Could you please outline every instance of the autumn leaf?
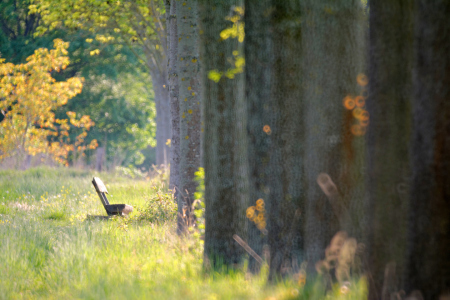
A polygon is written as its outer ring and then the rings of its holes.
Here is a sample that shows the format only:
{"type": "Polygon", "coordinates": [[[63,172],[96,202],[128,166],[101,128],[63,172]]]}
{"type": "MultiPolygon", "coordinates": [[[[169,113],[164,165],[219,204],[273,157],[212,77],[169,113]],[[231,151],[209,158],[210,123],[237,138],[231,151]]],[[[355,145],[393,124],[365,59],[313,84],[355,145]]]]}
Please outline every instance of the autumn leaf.
{"type": "MultiPolygon", "coordinates": [[[[49,50],[44,48],[37,49],[34,53],[26,59],[27,63],[15,65],[0,59],[0,109],[5,118],[0,123],[0,160],[10,156],[26,154],[35,155],[39,153],[46,153],[62,164],[66,165],[69,152],[74,150],[75,145],[70,144],[69,132],[73,127],[82,128],[82,132],[76,138],[76,146],[85,149],[82,145],[89,129],[94,125],[89,116],[83,116],[77,121],[75,112],[67,112],[69,119],[55,119],[54,110],[66,104],[68,100],[81,92],[83,84],[83,78],[74,77],[64,81],[58,82],[51,76],[51,72],[65,69],[70,63],[67,50],[70,44],[59,39],[54,39],[54,49],[49,50]]],[[[88,148],[92,149],[97,146],[96,142],[90,144],[88,148]]]]}

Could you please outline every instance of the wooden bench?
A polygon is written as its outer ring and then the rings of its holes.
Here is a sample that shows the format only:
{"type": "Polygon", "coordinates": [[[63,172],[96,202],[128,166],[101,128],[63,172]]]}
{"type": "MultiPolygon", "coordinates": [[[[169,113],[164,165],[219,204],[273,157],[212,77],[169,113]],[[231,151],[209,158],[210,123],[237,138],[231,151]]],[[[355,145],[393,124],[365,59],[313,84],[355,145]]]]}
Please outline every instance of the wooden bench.
{"type": "Polygon", "coordinates": [[[133,211],[133,207],[129,205],[125,204],[110,204],[106,196],[107,190],[103,182],[98,177],[94,177],[92,181],[92,185],[93,184],[100,199],[108,215],[108,217],[111,216],[115,215],[126,216],[131,212],[133,211]]]}

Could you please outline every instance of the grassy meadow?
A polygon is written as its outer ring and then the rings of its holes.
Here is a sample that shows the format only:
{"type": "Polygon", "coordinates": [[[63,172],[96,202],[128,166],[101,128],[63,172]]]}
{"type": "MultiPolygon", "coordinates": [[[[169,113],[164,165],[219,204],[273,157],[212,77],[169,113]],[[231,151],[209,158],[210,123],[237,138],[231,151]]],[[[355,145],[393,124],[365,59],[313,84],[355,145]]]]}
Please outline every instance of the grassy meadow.
{"type": "Polygon", "coordinates": [[[252,275],[246,271],[245,263],[240,269],[226,272],[203,272],[202,240],[197,235],[181,238],[175,234],[175,223],[176,207],[167,191],[167,176],[162,173],[155,173],[145,179],[136,180],[106,173],[99,174],[91,171],[64,169],[37,168],[24,171],[0,170],[0,299],[364,299],[366,294],[365,283],[353,284],[348,290],[336,285],[326,293],[320,280],[305,286],[297,280],[287,279],[276,284],[267,284],[267,265],[263,266],[260,274],[252,275]],[[110,203],[126,203],[133,206],[134,210],[130,217],[88,221],[86,215],[107,215],[91,183],[92,176],[99,176],[108,187],[110,203]]]}

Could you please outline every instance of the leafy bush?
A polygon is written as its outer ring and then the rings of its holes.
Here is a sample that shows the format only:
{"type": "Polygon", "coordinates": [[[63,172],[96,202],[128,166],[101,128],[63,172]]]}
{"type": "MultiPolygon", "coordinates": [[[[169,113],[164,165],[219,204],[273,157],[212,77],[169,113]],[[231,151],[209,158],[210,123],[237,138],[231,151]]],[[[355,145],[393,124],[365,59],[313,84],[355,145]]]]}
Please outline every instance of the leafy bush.
{"type": "Polygon", "coordinates": [[[163,193],[161,190],[154,187],[155,195],[150,198],[147,202],[147,206],[143,209],[136,208],[138,212],[132,220],[143,221],[148,221],[152,223],[161,224],[168,222],[173,222],[176,220],[177,210],[177,206],[173,199],[172,194],[167,193],[163,193]]]}

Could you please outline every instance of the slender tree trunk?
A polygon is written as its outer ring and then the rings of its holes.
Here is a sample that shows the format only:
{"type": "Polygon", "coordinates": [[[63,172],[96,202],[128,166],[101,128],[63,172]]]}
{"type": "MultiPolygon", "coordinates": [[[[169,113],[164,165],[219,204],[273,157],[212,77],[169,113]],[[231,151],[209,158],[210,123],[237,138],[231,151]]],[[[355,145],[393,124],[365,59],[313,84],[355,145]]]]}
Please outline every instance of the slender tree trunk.
{"type": "MultiPolygon", "coordinates": [[[[360,93],[356,80],[358,73],[362,71],[362,41],[359,28],[362,9],[360,1],[320,1],[306,0],[302,2],[303,24],[302,38],[304,67],[304,120],[305,124],[304,161],[306,192],[305,219],[305,249],[309,272],[314,274],[316,262],[324,257],[324,251],[334,234],[341,229],[351,232],[355,226],[348,209],[357,201],[361,203],[363,196],[363,178],[360,170],[355,173],[355,169],[361,168],[361,155],[356,156],[352,152],[358,145],[353,137],[349,137],[351,124],[348,119],[348,113],[343,106],[343,99],[348,95],[354,97],[360,93]],[[351,174],[345,174],[346,170],[351,170],[351,174]]],[[[349,120],[356,123],[355,119],[349,120]]]]}
{"type": "MultiPolygon", "coordinates": [[[[154,86],[155,96],[156,119],[156,165],[159,166],[164,163],[164,150],[162,145],[164,144],[164,131],[162,130],[164,122],[163,121],[162,102],[161,95],[154,86]]],[[[153,81],[154,83],[155,85],[155,81],[153,81]]]]}
{"type": "Polygon", "coordinates": [[[177,0],[166,0],[168,43],[168,73],[170,105],[170,110],[172,129],[172,134],[170,150],[170,183],[169,187],[174,193],[174,198],[178,200],[178,195],[180,184],[180,175],[179,171],[180,159],[180,121],[179,98],[178,76],[177,69],[178,42],[177,19],[177,0]]]}
{"type": "Polygon", "coordinates": [[[156,149],[156,163],[158,166],[163,165],[167,165],[169,157],[169,148],[166,144],[167,140],[171,138],[170,109],[168,94],[168,84],[165,72],[156,70],[151,70],[152,79],[155,96],[156,118],[156,140],[157,144],[156,149]]]}
{"type": "Polygon", "coordinates": [[[167,142],[167,141],[171,139],[172,135],[171,121],[170,106],[168,94],[168,83],[166,79],[165,84],[166,88],[164,88],[163,92],[165,99],[163,107],[164,117],[163,116],[164,124],[164,134],[165,138],[164,147],[164,165],[166,169],[169,165],[170,161],[170,147],[167,142]]]}
{"type": "Polygon", "coordinates": [[[411,123],[411,96],[413,31],[412,20],[412,0],[371,1],[370,12],[370,44],[369,97],[367,101],[367,106],[370,117],[370,123],[368,131],[368,169],[369,215],[370,237],[369,244],[370,256],[369,261],[372,280],[370,284],[370,299],[386,299],[392,294],[399,291],[403,280],[406,245],[406,230],[408,194],[408,183],[410,176],[410,164],[408,155],[411,123]]]}
{"type": "Polygon", "coordinates": [[[96,157],[95,170],[99,172],[100,172],[105,169],[103,167],[104,162],[105,152],[105,147],[97,147],[96,150],[96,157]]]}
{"type": "Polygon", "coordinates": [[[178,77],[180,112],[181,116],[180,123],[180,189],[178,197],[178,211],[183,217],[183,222],[178,222],[178,233],[186,230],[188,226],[192,225],[193,219],[191,212],[193,197],[197,184],[194,179],[195,173],[200,166],[201,105],[200,72],[199,52],[198,47],[199,43],[198,26],[198,17],[197,0],[187,0],[177,7],[178,52],[178,57],[177,61],[178,69],[178,77]]]}
{"type": "Polygon", "coordinates": [[[418,289],[423,293],[425,299],[447,299],[450,292],[450,261],[449,257],[450,241],[450,54],[450,1],[431,1],[417,0],[416,37],[416,68],[414,75],[413,127],[411,152],[412,172],[410,202],[408,258],[407,291],[418,289]]]}
{"type": "Polygon", "coordinates": [[[243,74],[236,74],[233,79],[223,76],[217,83],[208,76],[212,70],[223,72],[235,67],[233,63],[233,51],[239,50],[240,45],[236,38],[221,39],[220,32],[233,24],[224,18],[235,13],[234,8],[242,5],[242,1],[200,0],[199,5],[201,33],[202,87],[204,134],[205,199],[206,210],[205,215],[206,222],[205,243],[205,265],[215,267],[230,266],[241,261],[243,251],[233,239],[234,234],[244,236],[245,209],[247,198],[245,181],[247,177],[242,171],[243,166],[237,166],[236,162],[242,161],[242,156],[246,156],[245,141],[245,127],[239,117],[245,118],[243,79],[243,74]]]}
{"type": "Polygon", "coordinates": [[[27,155],[26,153],[25,158],[23,162],[22,170],[26,170],[30,168],[31,164],[32,155],[28,154],[27,155]]]}

